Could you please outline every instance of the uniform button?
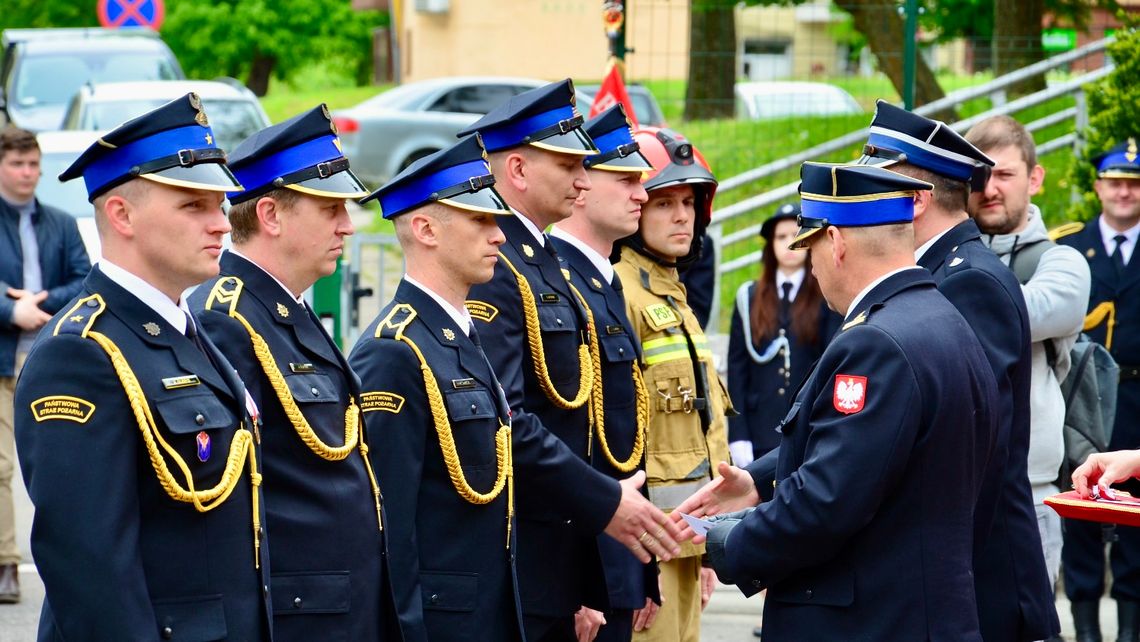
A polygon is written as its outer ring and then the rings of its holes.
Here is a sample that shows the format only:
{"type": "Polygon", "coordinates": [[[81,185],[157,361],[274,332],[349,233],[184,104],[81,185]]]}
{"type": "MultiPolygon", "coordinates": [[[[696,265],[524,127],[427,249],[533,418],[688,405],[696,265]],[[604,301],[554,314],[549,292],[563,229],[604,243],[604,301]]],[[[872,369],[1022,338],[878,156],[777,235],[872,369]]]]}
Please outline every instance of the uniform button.
{"type": "Polygon", "coordinates": [[[808,589],[805,591],[805,595],[807,599],[812,599],[814,594],[812,589],[808,589]]]}
{"type": "Polygon", "coordinates": [[[558,318],[556,318],[556,321],[557,325],[562,326],[563,324],[563,323],[562,319],[558,318]]]}
{"type": "Polygon", "coordinates": [[[320,396],[320,392],[316,387],[312,387],[311,390],[311,394],[312,392],[313,396],[318,397],[320,396]]]}
{"type": "Polygon", "coordinates": [[[93,308],[98,306],[98,303],[94,300],[89,300],[86,305],[93,308]]]}
{"type": "Polygon", "coordinates": [[[203,425],[205,422],[205,417],[201,414],[200,413],[196,415],[194,420],[197,425],[203,425]]]}
{"type": "Polygon", "coordinates": [[[477,412],[477,405],[475,404],[471,404],[470,409],[472,414],[476,414],[477,412]]]}
{"type": "Polygon", "coordinates": [[[777,390],[779,395],[784,395],[785,393],[785,392],[784,388],[781,388],[777,390]]]}
{"type": "Polygon", "coordinates": [[[296,609],[300,609],[302,606],[303,602],[302,598],[298,596],[294,598],[293,603],[293,607],[296,609]]]}
{"type": "Polygon", "coordinates": [[[163,628],[161,632],[161,637],[168,640],[173,638],[173,632],[172,628],[168,626],[163,628]]]}
{"type": "Polygon", "coordinates": [[[778,375],[782,375],[785,373],[785,369],[783,368],[778,369],[778,375]]]}
{"type": "Polygon", "coordinates": [[[624,355],[624,348],[619,348],[618,353],[619,351],[619,355],[624,355]]]}
{"type": "Polygon", "coordinates": [[[268,585],[263,585],[263,598],[267,598],[269,593],[268,585]]]}
{"type": "Polygon", "coordinates": [[[433,594],[430,596],[429,601],[432,604],[438,604],[440,599],[438,594],[433,594]]]}

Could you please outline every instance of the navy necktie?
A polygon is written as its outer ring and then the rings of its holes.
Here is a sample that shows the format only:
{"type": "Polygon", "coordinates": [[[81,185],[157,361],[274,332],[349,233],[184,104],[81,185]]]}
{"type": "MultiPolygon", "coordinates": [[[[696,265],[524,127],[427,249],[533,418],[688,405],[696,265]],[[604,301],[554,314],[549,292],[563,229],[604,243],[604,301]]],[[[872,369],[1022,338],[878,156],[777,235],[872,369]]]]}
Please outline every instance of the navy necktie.
{"type": "Polygon", "coordinates": [[[1117,243],[1111,257],[1112,261],[1118,274],[1123,272],[1126,264],[1123,258],[1122,245],[1127,239],[1126,235],[1118,234],[1112,239],[1117,243]]]}

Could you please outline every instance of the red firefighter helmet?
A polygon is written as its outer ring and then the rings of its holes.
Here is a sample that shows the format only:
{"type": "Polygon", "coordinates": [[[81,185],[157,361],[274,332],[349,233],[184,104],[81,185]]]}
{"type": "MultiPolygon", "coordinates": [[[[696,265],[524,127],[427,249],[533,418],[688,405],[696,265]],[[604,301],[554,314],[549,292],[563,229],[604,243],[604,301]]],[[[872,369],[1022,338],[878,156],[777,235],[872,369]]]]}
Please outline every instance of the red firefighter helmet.
{"type": "MultiPolygon", "coordinates": [[[[676,261],[675,266],[683,270],[700,258],[704,232],[711,220],[712,204],[717,186],[717,182],[703,156],[684,136],[672,130],[646,126],[635,130],[634,137],[642,153],[654,168],[642,182],[651,197],[654,190],[678,185],[691,185],[694,191],[696,216],[692,246],[688,255],[676,261]]],[[[647,254],[639,232],[625,240],[642,254],[647,254]]]]}
{"type": "Polygon", "coordinates": [[[703,230],[711,220],[712,204],[717,186],[717,182],[702,154],[682,135],[672,130],[654,127],[642,127],[634,132],[635,141],[639,144],[640,150],[654,168],[643,182],[646,191],[682,184],[692,185],[697,199],[697,226],[703,230]]]}

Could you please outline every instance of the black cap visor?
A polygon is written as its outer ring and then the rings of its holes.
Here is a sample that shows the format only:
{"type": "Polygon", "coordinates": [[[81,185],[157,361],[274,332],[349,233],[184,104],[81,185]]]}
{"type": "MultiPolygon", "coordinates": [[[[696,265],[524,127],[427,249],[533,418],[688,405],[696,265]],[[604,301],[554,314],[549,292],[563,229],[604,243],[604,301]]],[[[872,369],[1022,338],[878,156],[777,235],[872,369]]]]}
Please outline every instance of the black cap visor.
{"type": "Polygon", "coordinates": [[[597,154],[598,151],[589,137],[579,126],[564,133],[559,133],[537,140],[525,141],[529,145],[557,153],[587,156],[597,154]]]}
{"type": "Polygon", "coordinates": [[[503,199],[493,187],[487,187],[473,192],[467,191],[449,195],[439,200],[438,202],[463,210],[501,215],[513,214],[503,199]]]}
{"type": "Polygon", "coordinates": [[[370,192],[363,184],[351,171],[346,169],[323,178],[316,177],[285,185],[286,188],[310,195],[331,198],[344,198],[357,199],[367,196],[370,192]]]}
{"type": "Polygon", "coordinates": [[[241,185],[227,167],[222,162],[206,162],[188,166],[176,166],[140,175],[140,177],[156,182],[176,187],[213,191],[232,192],[242,190],[241,185]]]}

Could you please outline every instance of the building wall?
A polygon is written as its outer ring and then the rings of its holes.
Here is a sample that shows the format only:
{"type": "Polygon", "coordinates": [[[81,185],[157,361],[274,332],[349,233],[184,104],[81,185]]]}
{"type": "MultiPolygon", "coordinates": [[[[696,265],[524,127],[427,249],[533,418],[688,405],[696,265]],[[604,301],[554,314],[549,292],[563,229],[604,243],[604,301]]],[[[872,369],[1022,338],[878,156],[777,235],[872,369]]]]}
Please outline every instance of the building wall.
{"type": "MultiPolygon", "coordinates": [[[[402,0],[401,67],[404,82],[451,75],[514,75],[553,80],[561,78],[600,79],[605,70],[608,48],[601,17],[601,2],[597,0],[450,0],[448,10],[442,14],[415,10],[417,0],[402,0]]],[[[627,38],[627,46],[647,55],[631,54],[627,59],[627,73],[636,78],[685,77],[687,60],[688,0],[631,0],[627,11],[638,16],[627,38]],[[669,43],[668,52],[655,51],[657,43],[669,43]],[[676,36],[684,36],[678,46],[676,36]]]]}

